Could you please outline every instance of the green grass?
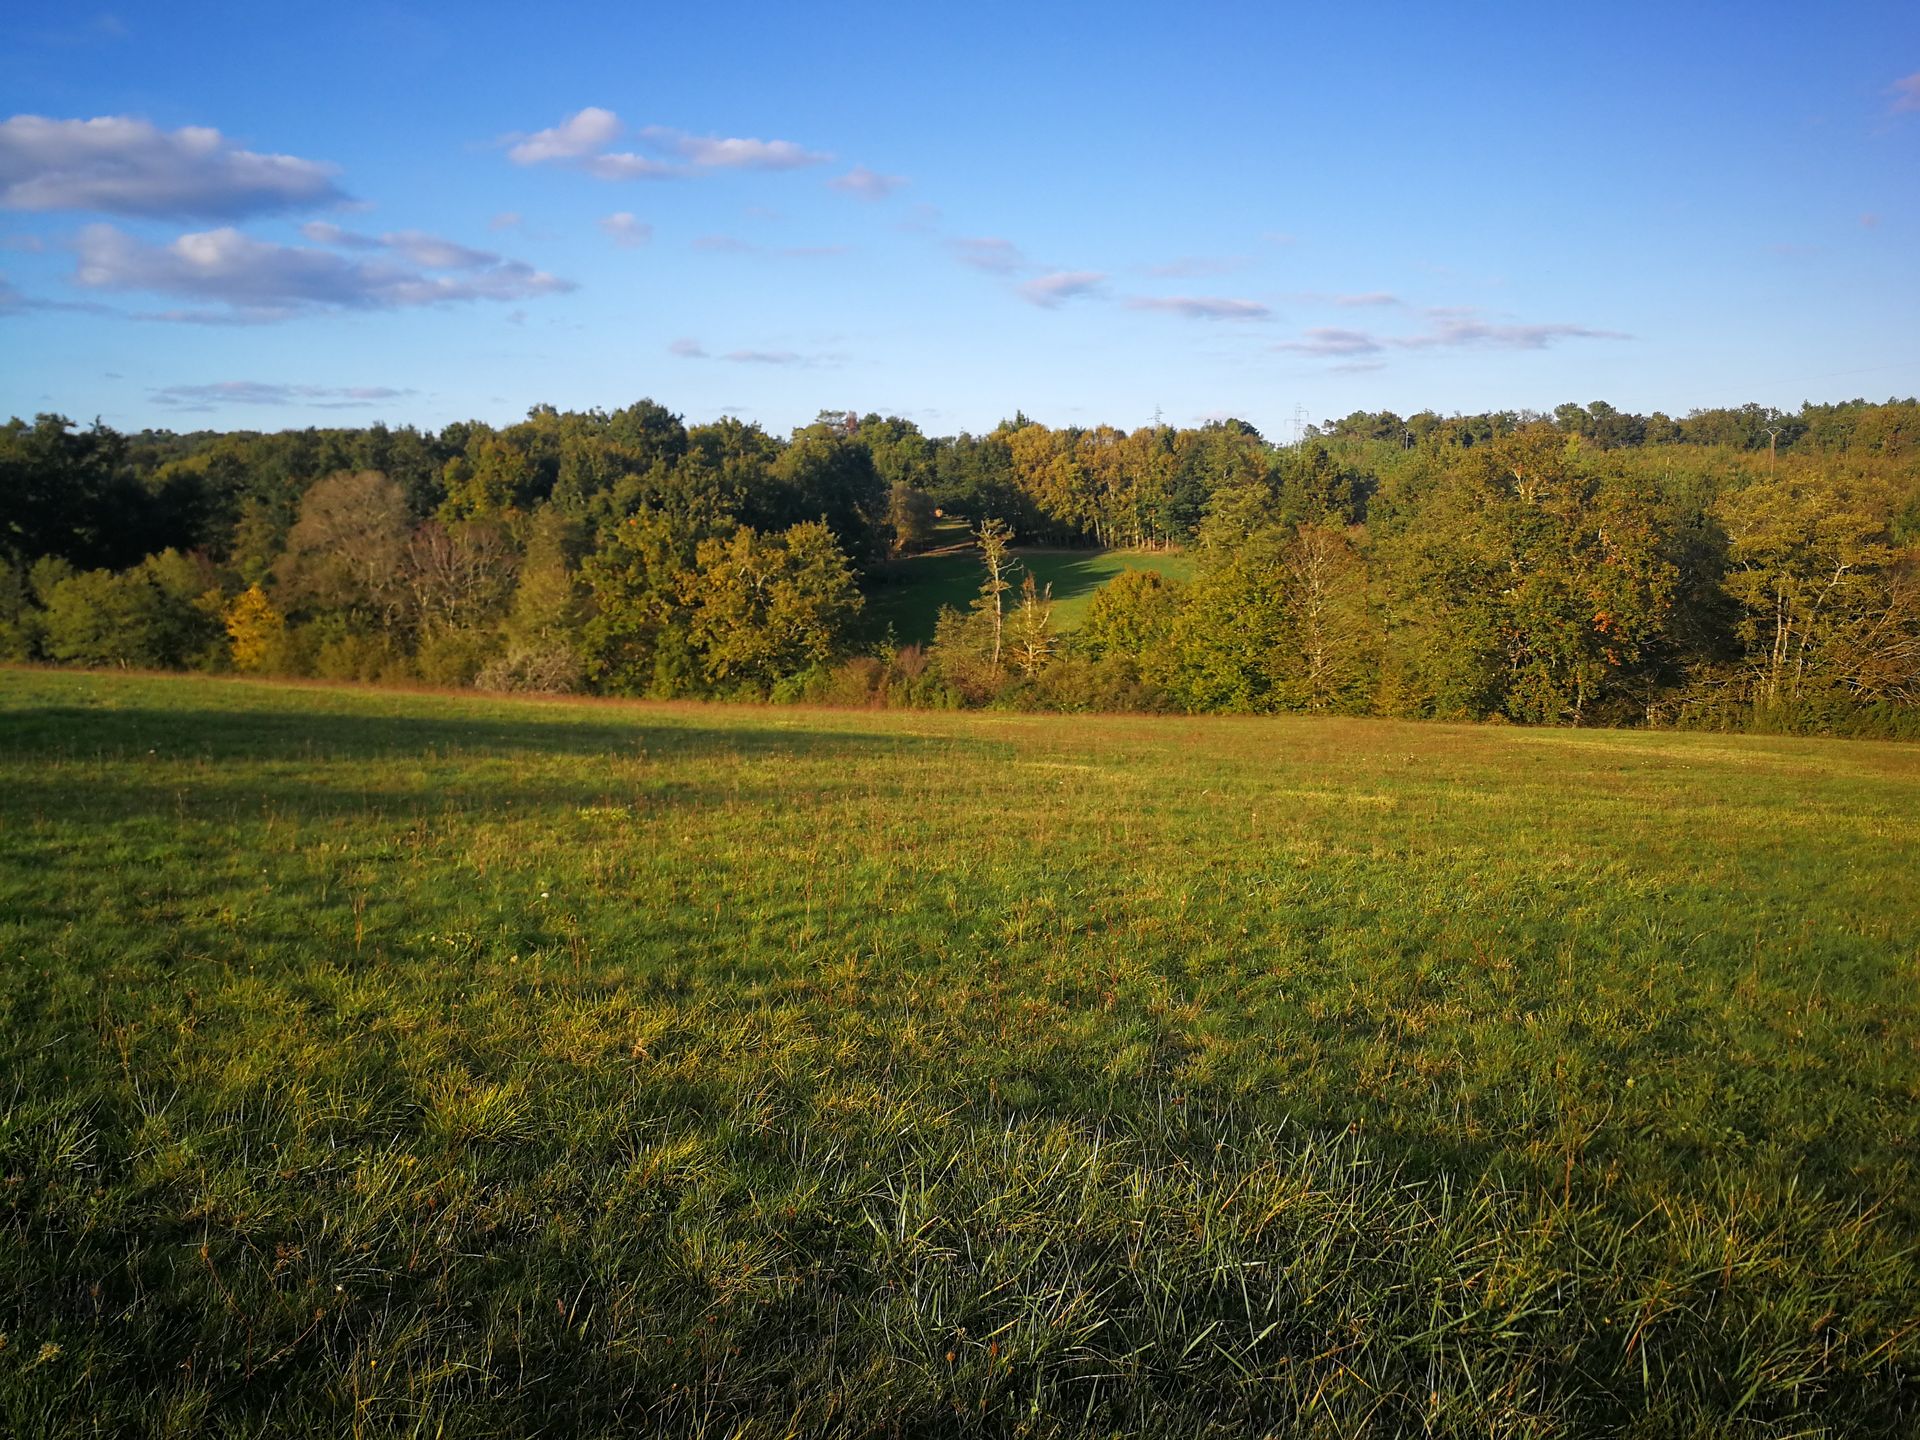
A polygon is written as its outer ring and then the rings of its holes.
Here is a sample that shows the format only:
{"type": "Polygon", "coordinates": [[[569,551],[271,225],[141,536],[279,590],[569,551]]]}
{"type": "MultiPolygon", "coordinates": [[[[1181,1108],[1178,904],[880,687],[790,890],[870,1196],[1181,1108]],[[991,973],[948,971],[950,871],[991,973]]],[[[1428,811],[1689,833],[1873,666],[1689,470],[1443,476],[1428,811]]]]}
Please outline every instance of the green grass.
{"type": "MultiPolygon", "coordinates": [[[[900,644],[926,643],[932,640],[936,619],[943,605],[964,611],[976,597],[984,574],[977,550],[969,548],[909,557],[886,566],[869,585],[862,627],[879,638],[891,627],[900,644]]],[[[1023,548],[1011,553],[1034,576],[1037,585],[1052,585],[1054,626],[1063,632],[1078,627],[1095,590],[1116,575],[1131,570],[1153,570],[1170,578],[1189,579],[1193,569],[1191,558],[1179,552],[1128,550],[1088,550],[1023,548]]],[[[1024,572],[1013,575],[1017,594],[1024,572]]]]}
{"type": "Polygon", "coordinates": [[[11,1435],[1911,1435],[1920,1416],[1920,899],[1920,749],[1879,743],[1425,726],[1389,722],[848,713],[471,699],[197,680],[0,671],[0,1433],[11,1435]]]}

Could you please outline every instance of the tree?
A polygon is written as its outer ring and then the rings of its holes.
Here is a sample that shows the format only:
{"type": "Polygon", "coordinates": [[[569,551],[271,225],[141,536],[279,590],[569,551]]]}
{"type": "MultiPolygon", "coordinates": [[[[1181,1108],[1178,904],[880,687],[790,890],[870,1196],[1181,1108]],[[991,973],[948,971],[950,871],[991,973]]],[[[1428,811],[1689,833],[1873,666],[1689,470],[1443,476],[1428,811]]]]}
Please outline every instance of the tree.
{"type": "Polygon", "coordinates": [[[1052,627],[1051,586],[1037,587],[1030,569],[1023,577],[1022,596],[1009,621],[1009,653],[1024,678],[1032,680],[1048,665],[1057,650],[1057,638],[1052,627]]]}
{"type": "Polygon", "coordinates": [[[410,614],[424,631],[472,628],[496,619],[511,593],[517,558],[506,530],[499,524],[475,521],[446,525],[430,520],[417,528],[407,543],[402,580],[408,591],[410,614]]]}
{"type": "Polygon", "coordinates": [[[251,585],[233,600],[225,610],[224,621],[234,667],[243,672],[256,672],[267,668],[275,662],[285,641],[285,621],[257,583],[251,585]]]}
{"type": "Polygon", "coordinates": [[[1283,633],[1287,654],[1277,668],[1283,706],[1311,711],[1354,711],[1366,708],[1377,664],[1377,630],[1369,609],[1364,564],[1346,530],[1329,525],[1302,523],[1282,555],[1282,574],[1287,602],[1283,633]]]}
{"type": "Polygon", "coordinates": [[[838,645],[846,625],[863,604],[850,565],[831,532],[820,522],[806,522],[769,537],[742,525],[730,536],[701,542],[688,593],[691,603],[691,638],[711,681],[765,685],[827,658],[838,645]]]}
{"type": "Polygon", "coordinates": [[[644,510],[613,528],[580,567],[591,605],[581,636],[588,677],[615,694],[653,694],[666,698],[689,693],[700,685],[689,634],[690,614],[686,596],[692,582],[700,533],[660,511],[644,510]]]}
{"type": "Polygon", "coordinates": [[[287,550],[274,570],[278,584],[292,605],[314,611],[335,611],[365,622],[389,621],[397,615],[405,594],[404,563],[411,529],[405,498],[399,486],[378,472],[338,473],[314,485],[300,500],[298,518],[288,535],[287,550]]]}
{"type": "Polygon", "coordinates": [[[192,560],[169,550],[125,571],[94,570],[69,574],[54,581],[45,591],[44,646],[49,658],[70,664],[169,668],[207,659],[207,648],[219,635],[221,611],[218,594],[204,588],[207,576],[192,560]]]}
{"type": "Polygon", "coordinates": [[[896,556],[921,548],[932,537],[935,520],[935,507],[930,496],[905,480],[895,480],[891,486],[888,517],[891,551],[896,556]]]}
{"type": "Polygon", "coordinates": [[[1012,586],[1006,577],[1019,563],[1009,559],[1007,552],[1012,538],[1010,527],[1002,520],[989,517],[981,522],[974,534],[980,548],[986,576],[974,605],[976,610],[991,617],[991,668],[997,674],[1000,668],[1003,645],[1003,596],[1012,586]]]}
{"type": "Polygon", "coordinates": [[[1785,476],[1762,481],[1724,498],[1718,512],[1728,532],[1727,591],[1741,609],[1736,629],[1745,651],[1743,667],[1753,701],[1760,710],[1788,713],[1838,696],[1849,700],[1904,699],[1920,687],[1920,588],[1916,588],[1914,552],[1888,545],[1885,522],[1837,486],[1808,484],[1785,476]]]}
{"type": "Polygon", "coordinates": [[[1120,573],[1093,592],[1082,624],[1072,635],[1075,650],[1095,660],[1119,659],[1125,661],[1136,677],[1157,680],[1163,678],[1171,660],[1167,653],[1175,617],[1184,599],[1184,586],[1152,570],[1128,570],[1120,573]]]}

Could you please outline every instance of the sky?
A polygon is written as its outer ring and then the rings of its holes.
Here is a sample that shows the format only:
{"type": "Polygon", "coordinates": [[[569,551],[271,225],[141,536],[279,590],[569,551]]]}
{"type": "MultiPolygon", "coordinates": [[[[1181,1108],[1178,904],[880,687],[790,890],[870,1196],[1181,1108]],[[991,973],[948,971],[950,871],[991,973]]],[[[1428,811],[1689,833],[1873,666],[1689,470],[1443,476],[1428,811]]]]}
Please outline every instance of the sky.
{"type": "Polygon", "coordinates": [[[1273,440],[1352,410],[1471,412],[1600,400],[1641,412],[1920,393],[1920,5],[1666,5],[622,4],[16,4],[0,12],[0,413],[178,430],[517,420],[535,405],[613,409],[648,396],[694,422],[735,414],[782,434],[826,409],[904,415],[930,434],[986,430],[1017,411],[1057,426],[1247,419],[1273,440]]]}

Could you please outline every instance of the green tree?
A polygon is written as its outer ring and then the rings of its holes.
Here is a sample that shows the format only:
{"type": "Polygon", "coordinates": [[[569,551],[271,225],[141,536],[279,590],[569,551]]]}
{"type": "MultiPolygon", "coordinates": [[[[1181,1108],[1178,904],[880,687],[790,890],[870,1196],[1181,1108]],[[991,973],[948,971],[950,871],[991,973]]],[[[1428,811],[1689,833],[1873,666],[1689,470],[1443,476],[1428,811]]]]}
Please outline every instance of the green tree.
{"type": "Polygon", "coordinates": [[[700,654],[705,675],[713,682],[767,684],[828,658],[840,644],[846,626],[863,602],[846,556],[825,524],[810,522],[791,527],[781,535],[765,536],[742,525],[730,537],[705,539],[698,548],[690,590],[692,642],[700,654]]]}
{"type": "Polygon", "coordinates": [[[589,598],[588,616],[582,628],[581,643],[587,674],[600,688],[616,694],[654,694],[665,698],[694,692],[700,684],[690,638],[690,609],[686,598],[692,584],[699,533],[661,512],[644,510],[614,527],[581,565],[581,577],[589,598]]]}

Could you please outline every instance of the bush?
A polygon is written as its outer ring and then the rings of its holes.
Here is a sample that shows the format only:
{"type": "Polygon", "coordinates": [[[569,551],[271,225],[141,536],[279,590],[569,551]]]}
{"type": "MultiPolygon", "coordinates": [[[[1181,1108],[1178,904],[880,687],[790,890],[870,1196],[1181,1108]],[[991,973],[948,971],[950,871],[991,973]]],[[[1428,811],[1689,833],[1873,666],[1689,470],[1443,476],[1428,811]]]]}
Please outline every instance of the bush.
{"type": "Polygon", "coordinates": [[[485,691],[509,693],[562,694],[578,692],[584,682],[584,665],[578,653],[565,646],[550,646],[543,648],[515,647],[487,662],[473,678],[475,688],[485,691]]]}
{"type": "Polygon", "coordinates": [[[421,639],[414,658],[414,667],[420,679],[429,684],[455,688],[470,687],[498,650],[499,637],[483,632],[460,629],[433,630],[421,639]]]}

